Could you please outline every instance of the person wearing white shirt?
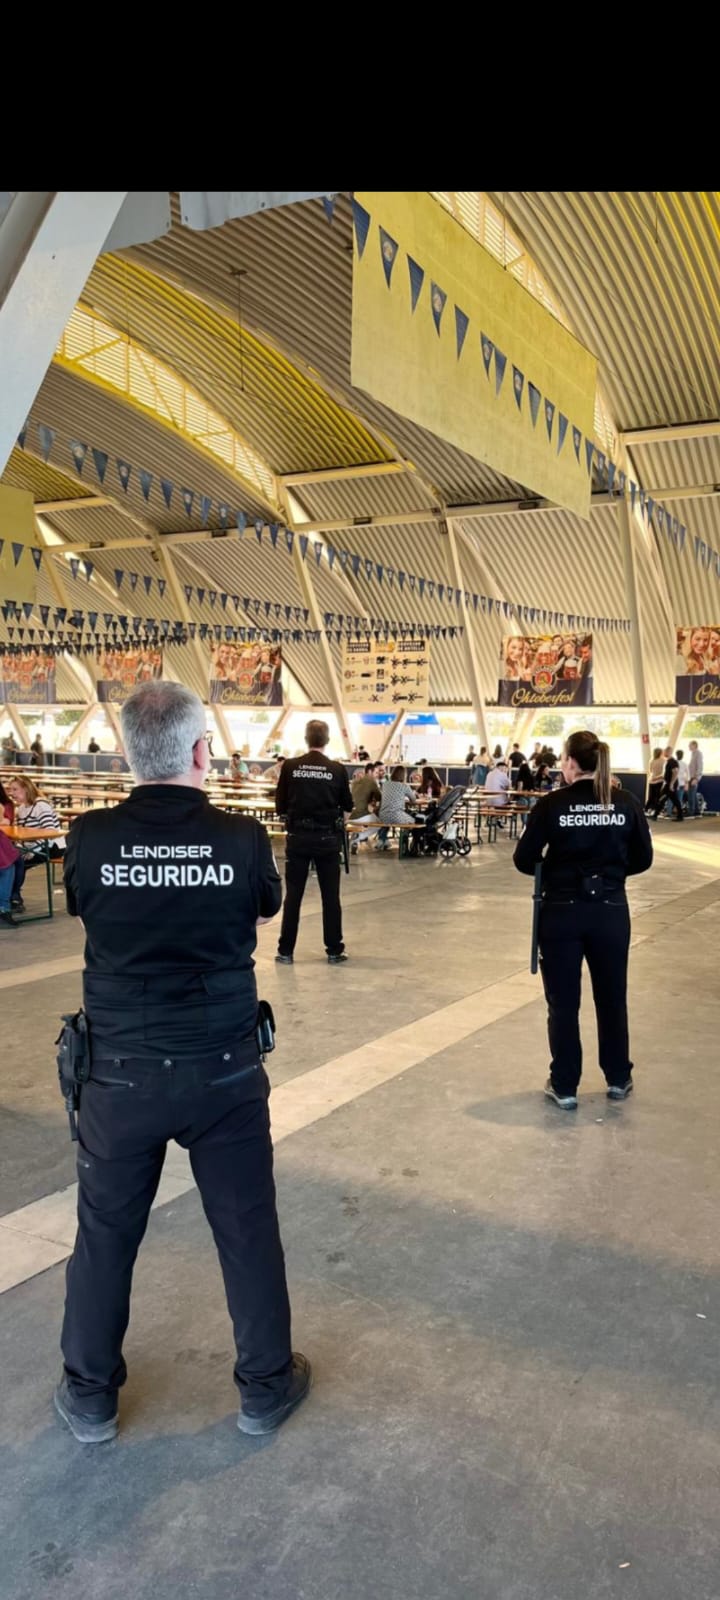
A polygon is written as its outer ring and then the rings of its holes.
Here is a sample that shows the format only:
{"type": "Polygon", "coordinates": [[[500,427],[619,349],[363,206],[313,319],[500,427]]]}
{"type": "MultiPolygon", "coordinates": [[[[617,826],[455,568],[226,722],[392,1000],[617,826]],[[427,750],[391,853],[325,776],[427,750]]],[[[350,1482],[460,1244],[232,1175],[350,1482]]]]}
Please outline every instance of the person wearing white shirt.
{"type": "Polygon", "coordinates": [[[684,753],[681,749],[676,752],[676,757],[678,764],[677,787],[677,797],[681,808],[683,807],[687,790],[689,785],[689,768],[687,763],[684,758],[684,753]]]}
{"type": "Polygon", "coordinates": [[[688,816],[698,816],[698,792],[699,784],[704,772],[704,758],[696,740],[691,740],[689,746],[690,756],[689,763],[688,816]]]}
{"type": "Polygon", "coordinates": [[[503,806],[508,804],[508,793],[511,783],[507,770],[507,766],[505,760],[500,760],[494,768],[488,772],[485,782],[484,791],[493,806],[503,806]]]}

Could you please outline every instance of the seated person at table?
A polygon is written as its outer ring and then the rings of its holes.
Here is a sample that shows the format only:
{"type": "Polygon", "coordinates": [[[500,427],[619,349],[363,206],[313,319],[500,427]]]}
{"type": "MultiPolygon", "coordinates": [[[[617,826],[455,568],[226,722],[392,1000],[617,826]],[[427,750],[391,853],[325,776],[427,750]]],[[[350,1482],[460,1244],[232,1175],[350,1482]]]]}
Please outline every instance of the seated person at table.
{"type": "Polygon", "coordinates": [[[426,764],[422,768],[418,792],[421,797],[438,800],[444,792],[444,786],[434,768],[426,764]]]}
{"type": "Polygon", "coordinates": [[[390,778],[382,784],[379,820],[387,826],[414,824],[415,817],[408,811],[407,806],[415,801],[415,793],[407,782],[406,770],[404,766],[396,766],[392,770],[390,778]]]}
{"type": "MultiPolygon", "coordinates": [[[[13,779],[9,786],[10,797],[15,806],[15,823],[19,826],[40,829],[60,829],[60,821],[54,808],[40,793],[36,785],[30,778],[23,776],[13,779]]],[[[21,891],[27,869],[44,861],[47,841],[22,841],[22,853],[16,865],[11,900],[13,907],[19,909],[23,907],[21,891]]],[[[49,852],[51,859],[57,859],[63,855],[65,848],[65,838],[49,841],[49,852]]]]}
{"type": "Polygon", "coordinates": [[[511,784],[505,760],[501,759],[487,776],[484,791],[490,804],[494,806],[503,806],[508,804],[508,794],[511,784]]]}
{"type": "Polygon", "coordinates": [[[533,791],[536,786],[536,779],[535,772],[525,758],[522,763],[516,767],[514,772],[515,784],[516,789],[528,793],[533,791]]]}
{"type": "Polygon", "coordinates": [[[19,925],[13,916],[11,902],[14,883],[15,869],[19,860],[19,853],[12,841],[8,838],[4,832],[0,831],[0,925],[5,925],[16,929],[19,925]]]}
{"type": "Polygon", "coordinates": [[[12,801],[6,791],[0,779],[0,821],[12,824],[14,820],[14,806],[12,801]]]}
{"type": "Polygon", "coordinates": [[[249,776],[249,768],[240,751],[236,751],[231,755],[229,774],[231,778],[236,779],[244,778],[249,776]]]}
{"type": "MultiPolygon", "coordinates": [[[[368,761],[363,775],[355,779],[351,785],[351,793],[353,801],[353,808],[349,821],[354,822],[371,822],[375,820],[381,799],[381,791],[375,776],[375,765],[368,761]]],[[[369,840],[370,834],[366,832],[354,836],[351,840],[351,851],[356,854],[358,843],[369,840]]]]}

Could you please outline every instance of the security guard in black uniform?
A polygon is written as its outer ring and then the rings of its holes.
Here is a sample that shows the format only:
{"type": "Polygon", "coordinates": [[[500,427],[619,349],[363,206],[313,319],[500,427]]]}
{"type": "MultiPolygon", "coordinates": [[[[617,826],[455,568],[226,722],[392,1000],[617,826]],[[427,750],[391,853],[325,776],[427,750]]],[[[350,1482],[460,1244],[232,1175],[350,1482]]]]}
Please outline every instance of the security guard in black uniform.
{"type": "Polygon", "coordinates": [[[626,994],[630,920],[625,891],[625,877],[649,870],[653,855],[650,831],[642,806],[630,793],[612,784],[608,746],[590,732],[578,731],[568,739],[561,763],[565,786],[541,799],[531,812],[514,854],[516,868],[531,875],[542,858],[543,895],[539,929],[541,968],[547,1003],[551,1069],[545,1092],[561,1109],[575,1110],[582,1063],[579,1018],[583,956],[589,965],[597,1018],[600,1066],[606,1078],[608,1099],[623,1101],[632,1089],[632,1063],[630,1059],[626,994]]]}
{"type": "Polygon", "coordinates": [[[347,772],[341,763],[329,760],[324,752],[330,738],[328,724],[313,719],[306,727],[307,754],[284,762],[276,790],[276,811],[287,819],[286,866],[286,894],[276,961],[291,965],[298,932],[301,905],[311,862],[315,865],[322,901],[324,939],[329,963],[335,965],[347,960],[343,942],[340,897],[340,843],[344,820],[352,813],[353,803],[347,772]]]}
{"type": "Polygon", "coordinates": [[[279,1425],[310,1389],[310,1364],[291,1351],[289,1302],[276,1208],[268,1108],[269,1087],[256,1034],[258,1006],[253,959],[257,923],[276,915],[281,903],[280,880],[266,831],[256,820],[232,817],[212,806],[202,792],[209,761],[204,709],[198,697],[178,683],[149,682],[132,695],[121,712],[126,753],[138,781],[127,802],[80,817],[69,834],[65,872],[68,911],[83,918],[86,933],[84,999],[90,1042],[90,1076],[79,1092],[78,1233],[68,1272],[63,1338],[64,1376],[55,1393],[55,1408],[81,1442],[102,1442],[118,1432],[117,1395],[127,1375],[122,1348],[129,1317],[132,1270],[158,1187],[169,1139],[186,1147],[220,1259],[237,1348],[235,1376],[242,1400],[237,1424],[243,1432],[264,1433],[279,1425]]]}

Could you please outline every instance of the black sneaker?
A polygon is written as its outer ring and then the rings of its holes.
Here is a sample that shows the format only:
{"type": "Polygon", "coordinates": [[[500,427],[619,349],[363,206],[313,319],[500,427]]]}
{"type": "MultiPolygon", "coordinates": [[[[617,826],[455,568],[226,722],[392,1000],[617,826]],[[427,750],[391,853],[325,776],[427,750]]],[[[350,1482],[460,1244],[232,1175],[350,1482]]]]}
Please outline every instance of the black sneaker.
{"type": "Polygon", "coordinates": [[[624,1101],[633,1090],[633,1083],[632,1079],[628,1079],[624,1085],[609,1085],[606,1092],[606,1096],[609,1100],[617,1102],[624,1101]]]}
{"type": "Polygon", "coordinates": [[[22,897],[18,896],[11,899],[11,910],[23,911],[26,909],[24,901],[22,897]]]}
{"type": "Polygon", "coordinates": [[[283,964],[294,964],[294,958],[292,954],[289,955],[278,952],[275,958],[276,963],[283,964]]]}
{"type": "Polygon", "coordinates": [[[73,1395],[64,1376],[54,1391],[53,1399],[56,1411],[69,1428],[78,1441],[85,1444],[92,1444],[110,1441],[117,1436],[119,1424],[118,1419],[117,1402],[108,1397],[107,1404],[108,1415],[104,1416],[100,1413],[84,1412],[80,1403],[73,1395]],[[113,1404],[115,1408],[111,1414],[113,1404]]]}
{"type": "Polygon", "coordinates": [[[252,1435],[260,1435],[269,1433],[275,1430],[285,1421],[309,1393],[312,1385],[312,1371],[310,1363],[302,1353],[292,1353],[292,1370],[285,1397],[271,1410],[255,1410],[252,1401],[241,1404],[237,1422],[238,1429],[244,1433],[252,1435]]]}
{"type": "Polygon", "coordinates": [[[6,911],[0,912],[0,923],[15,929],[19,928],[20,924],[14,917],[11,911],[6,911]]]}
{"type": "Polygon", "coordinates": [[[545,1086],[544,1093],[546,1097],[550,1099],[561,1109],[567,1111],[576,1110],[578,1105],[577,1095],[571,1094],[560,1094],[554,1087],[549,1077],[545,1086]]]}
{"type": "Polygon", "coordinates": [[[329,964],[340,964],[346,962],[349,958],[346,952],[342,952],[340,953],[327,955],[327,960],[329,964]]]}

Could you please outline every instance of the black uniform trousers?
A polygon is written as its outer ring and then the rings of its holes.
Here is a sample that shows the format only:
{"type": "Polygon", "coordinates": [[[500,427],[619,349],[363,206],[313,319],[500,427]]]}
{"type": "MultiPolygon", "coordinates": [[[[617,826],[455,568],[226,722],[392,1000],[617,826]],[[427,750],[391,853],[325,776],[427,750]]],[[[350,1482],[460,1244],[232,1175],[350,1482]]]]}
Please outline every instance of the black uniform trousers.
{"type": "Polygon", "coordinates": [[[244,1398],[252,1399],[254,1409],[271,1409],[285,1390],[291,1369],[290,1316],[284,1261],[277,1218],[268,1107],[269,1085],[253,1039],[188,1056],[156,1057],[93,1057],[92,1078],[81,1088],[78,1157],[78,1234],[68,1269],[62,1347],[68,1383],[85,1410],[103,1415],[114,1408],[115,1393],[127,1378],[122,1348],[129,1318],[133,1266],[159,1184],[169,1139],[186,1148],[219,1254],[237,1349],[235,1380],[244,1398]]]}
{"type": "Polygon", "coordinates": [[[301,906],[311,862],[315,865],[322,900],[323,934],[327,954],[341,954],[344,950],[340,896],[340,840],[337,831],[325,833],[318,830],[289,832],[286,843],[286,891],[278,949],[280,954],[292,956],[297,938],[301,906]]]}
{"type": "Polygon", "coordinates": [[[679,820],[684,820],[684,815],[678,792],[678,787],[676,784],[672,789],[663,783],[656,801],[656,805],[652,814],[654,820],[658,820],[659,815],[661,810],[668,800],[671,804],[679,820]]]}
{"type": "Polygon", "coordinates": [[[609,1085],[623,1086],[631,1076],[627,1008],[627,969],[630,935],[630,918],[625,894],[603,900],[544,901],[540,913],[539,942],[542,976],[547,1003],[552,1085],[559,1094],[575,1094],[582,1072],[582,1049],[579,1025],[582,958],[588,960],[597,1019],[599,1063],[609,1085]]]}

